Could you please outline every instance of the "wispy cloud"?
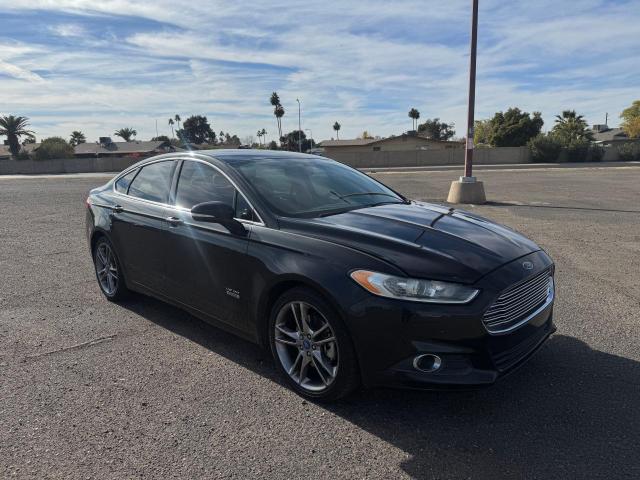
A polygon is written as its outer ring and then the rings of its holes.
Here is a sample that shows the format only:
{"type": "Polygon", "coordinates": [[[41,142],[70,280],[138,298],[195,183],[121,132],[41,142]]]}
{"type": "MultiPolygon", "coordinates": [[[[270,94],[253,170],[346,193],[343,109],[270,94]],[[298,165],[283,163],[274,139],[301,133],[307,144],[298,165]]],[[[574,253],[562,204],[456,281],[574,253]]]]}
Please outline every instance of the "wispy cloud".
{"type": "MultiPolygon", "coordinates": [[[[312,2],[296,5],[276,0],[253,2],[244,1],[180,2],[173,0],[29,0],[0,3],[3,28],[0,32],[0,86],[3,112],[30,116],[39,136],[68,135],[71,129],[81,128],[91,138],[106,134],[126,124],[135,126],[141,137],[155,135],[155,119],[162,133],[170,132],[165,120],[174,114],[206,113],[215,128],[247,135],[265,126],[274,139],[275,124],[268,98],[277,89],[285,105],[284,129],[297,128],[297,97],[302,100],[304,128],[310,128],[316,138],[330,138],[333,121],[340,121],[345,136],[354,136],[365,130],[381,135],[397,134],[411,126],[406,112],[412,107],[420,109],[422,118],[437,117],[463,125],[465,116],[468,51],[469,1],[429,2],[414,0],[357,2],[353,0],[312,2]]],[[[611,119],[638,96],[640,3],[630,0],[541,0],[534,2],[510,2],[486,0],[481,3],[477,114],[481,118],[512,106],[543,113],[548,125],[560,110],[574,107],[595,124],[609,111],[611,119]]]]}

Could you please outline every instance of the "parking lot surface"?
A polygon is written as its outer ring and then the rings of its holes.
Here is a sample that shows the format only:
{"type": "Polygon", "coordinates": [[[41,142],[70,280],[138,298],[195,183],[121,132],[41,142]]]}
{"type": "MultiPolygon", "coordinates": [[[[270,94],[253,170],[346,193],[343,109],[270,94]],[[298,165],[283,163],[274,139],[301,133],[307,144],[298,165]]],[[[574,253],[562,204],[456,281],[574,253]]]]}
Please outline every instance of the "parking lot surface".
{"type": "MultiPolygon", "coordinates": [[[[431,478],[436,479],[535,478],[549,479],[640,478],[640,166],[478,172],[492,204],[467,208],[524,232],[547,250],[557,263],[556,334],[527,365],[490,388],[464,392],[362,391],[341,402],[327,406],[305,401],[284,387],[268,354],[257,346],[223,332],[158,301],[140,295],[122,306],[107,302],[98,291],[84,234],[84,200],[89,189],[105,182],[105,177],[0,178],[0,478],[431,478]]],[[[392,172],[373,174],[411,198],[442,201],[456,172],[392,172]]]]}

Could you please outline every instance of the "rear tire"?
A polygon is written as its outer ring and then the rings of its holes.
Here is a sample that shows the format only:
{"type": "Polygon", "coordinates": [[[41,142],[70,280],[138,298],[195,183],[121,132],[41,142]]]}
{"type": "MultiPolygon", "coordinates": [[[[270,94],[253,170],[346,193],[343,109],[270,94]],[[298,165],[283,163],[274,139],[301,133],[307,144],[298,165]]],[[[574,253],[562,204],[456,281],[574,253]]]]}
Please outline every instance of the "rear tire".
{"type": "Polygon", "coordinates": [[[356,354],[349,334],[340,316],[330,304],[314,291],[307,288],[298,287],[284,293],[275,304],[270,315],[269,328],[269,344],[276,364],[292,389],[302,396],[310,399],[322,401],[332,401],[346,396],[354,391],[360,384],[360,377],[356,354]]]}
{"type": "Polygon", "coordinates": [[[123,272],[118,258],[114,248],[110,241],[105,237],[101,237],[96,243],[93,250],[93,254],[94,268],[100,289],[105,297],[110,301],[118,302],[126,299],[130,293],[126,286],[123,272]]]}

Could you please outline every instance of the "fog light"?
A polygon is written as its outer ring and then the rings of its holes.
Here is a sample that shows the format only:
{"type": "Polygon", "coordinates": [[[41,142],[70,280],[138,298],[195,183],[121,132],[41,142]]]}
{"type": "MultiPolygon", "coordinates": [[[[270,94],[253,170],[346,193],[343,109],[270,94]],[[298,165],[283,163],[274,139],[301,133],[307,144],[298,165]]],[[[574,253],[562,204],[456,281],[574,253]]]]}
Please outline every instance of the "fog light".
{"type": "Polygon", "coordinates": [[[423,354],[415,357],[413,363],[414,368],[420,371],[428,373],[434,372],[441,368],[442,364],[442,360],[439,356],[432,354],[423,354]]]}

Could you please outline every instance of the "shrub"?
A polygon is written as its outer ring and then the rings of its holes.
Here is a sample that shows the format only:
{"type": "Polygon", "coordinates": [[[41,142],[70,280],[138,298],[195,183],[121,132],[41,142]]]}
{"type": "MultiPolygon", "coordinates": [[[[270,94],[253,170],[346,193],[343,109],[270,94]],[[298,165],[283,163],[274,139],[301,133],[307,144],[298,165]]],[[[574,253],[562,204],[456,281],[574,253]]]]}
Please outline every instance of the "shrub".
{"type": "Polygon", "coordinates": [[[60,137],[49,137],[51,138],[44,139],[41,144],[35,152],[35,157],[37,160],[60,159],[73,157],[74,153],[74,148],[64,139],[60,137]]]}
{"type": "Polygon", "coordinates": [[[591,145],[589,155],[589,160],[593,162],[601,162],[604,156],[605,152],[604,148],[602,146],[598,145],[591,145]]]}
{"type": "Polygon", "coordinates": [[[569,141],[565,148],[567,155],[567,162],[586,162],[587,160],[591,145],[589,141],[585,139],[576,139],[569,141]]]}
{"type": "Polygon", "coordinates": [[[620,161],[640,161],[640,142],[633,143],[629,142],[630,143],[625,143],[617,147],[618,152],[620,161]]]}
{"type": "Polygon", "coordinates": [[[528,146],[531,152],[533,162],[540,163],[558,162],[562,148],[562,146],[558,140],[553,136],[549,135],[540,134],[528,141],[528,146]]]}

